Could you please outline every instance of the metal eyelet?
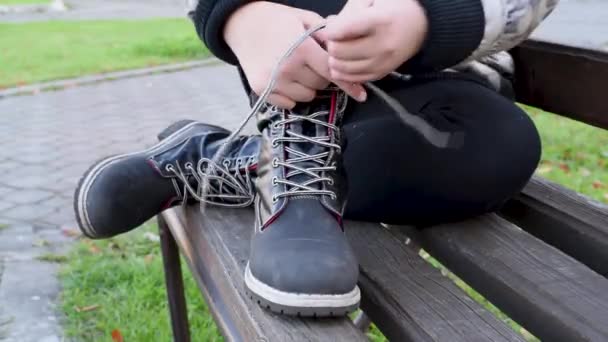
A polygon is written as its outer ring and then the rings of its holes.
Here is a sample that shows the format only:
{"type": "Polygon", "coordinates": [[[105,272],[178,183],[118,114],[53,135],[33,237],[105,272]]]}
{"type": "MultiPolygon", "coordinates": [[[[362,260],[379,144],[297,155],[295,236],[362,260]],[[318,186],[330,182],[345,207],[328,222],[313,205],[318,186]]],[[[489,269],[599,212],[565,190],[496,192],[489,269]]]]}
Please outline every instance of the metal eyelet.
{"type": "Polygon", "coordinates": [[[278,198],[274,196],[272,198],[272,203],[275,204],[278,202],[278,198]]]}
{"type": "Polygon", "coordinates": [[[191,162],[186,162],[185,164],[185,168],[193,168],[193,163],[191,162]]]}
{"type": "Polygon", "coordinates": [[[275,177],[272,177],[272,184],[273,186],[277,186],[278,184],[278,179],[275,175],[275,177]]]}
{"type": "Polygon", "coordinates": [[[276,139],[272,139],[271,142],[271,146],[276,148],[277,146],[278,148],[278,141],[277,143],[276,139]]]}
{"type": "Polygon", "coordinates": [[[165,170],[169,172],[175,171],[174,170],[174,168],[172,164],[168,164],[165,166],[165,170]]]}
{"type": "Polygon", "coordinates": [[[224,159],[222,162],[222,163],[225,167],[229,167],[231,163],[228,159],[224,159]]]}
{"type": "Polygon", "coordinates": [[[280,129],[280,124],[278,123],[274,123],[272,126],[272,128],[277,130],[280,129]]]}
{"type": "Polygon", "coordinates": [[[331,178],[328,180],[328,184],[330,185],[334,185],[334,181],[333,178],[331,178]]]}
{"type": "Polygon", "coordinates": [[[275,157],[276,158],[273,158],[272,162],[272,166],[273,168],[277,168],[278,166],[279,159],[275,157]]]}

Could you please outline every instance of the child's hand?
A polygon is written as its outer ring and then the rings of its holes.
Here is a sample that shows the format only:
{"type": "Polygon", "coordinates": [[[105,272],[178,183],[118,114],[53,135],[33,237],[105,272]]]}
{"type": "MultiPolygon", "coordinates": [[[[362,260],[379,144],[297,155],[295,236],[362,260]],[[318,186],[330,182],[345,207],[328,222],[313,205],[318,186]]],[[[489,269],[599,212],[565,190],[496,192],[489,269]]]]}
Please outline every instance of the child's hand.
{"type": "MultiPolygon", "coordinates": [[[[315,13],[264,1],[256,1],[243,6],[233,13],[225,26],[224,35],[225,40],[237,57],[248,81],[254,92],[260,95],[267,85],[275,64],[294,42],[309,28],[325,20],[315,13]]],[[[270,94],[268,102],[282,108],[291,109],[298,102],[309,102],[315,97],[316,91],[327,87],[330,82],[330,77],[327,52],[313,38],[309,38],[296,49],[280,70],[274,91],[270,94]]],[[[339,82],[335,84],[346,91],[350,96],[361,99],[365,92],[361,85],[339,82]]]]}
{"type": "Polygon", "coordinates": [[[380,79],[387,75],[416,54],[422,46],[425,39],[428,27],[428,23],[425,12],[417,0],[349,0],[341,12],[337,16],[329,18],[328,27],[318,35],[321,40],[325,41],[330,58],[329,63],[332,79],[349,82],[363,82],[380,79]]]}

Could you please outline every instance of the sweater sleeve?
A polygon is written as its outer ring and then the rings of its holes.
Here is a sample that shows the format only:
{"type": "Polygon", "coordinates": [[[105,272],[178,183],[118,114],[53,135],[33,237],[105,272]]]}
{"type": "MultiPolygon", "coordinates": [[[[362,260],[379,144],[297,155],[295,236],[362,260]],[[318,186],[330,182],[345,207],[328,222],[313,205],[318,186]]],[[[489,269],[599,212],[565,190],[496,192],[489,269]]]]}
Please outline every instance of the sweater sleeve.
{"type": "MultiPolygon", "coordinates": [[[[400,67],[398,71],[405,73],[417,73],[447,68],[467,60],[485,56],[507,49],[518,44],[526,38],[551,11],[559,0],[418,0],[426,12],[429,23],[429,31],[422,48],[413,58],[400,67]]],[[[223,39],[223,29],[229,16],[238,8],[252,0],[199,0],[193,15],[194,23],[199,36],[215,56],[231,64],[238,64],[238,60],[223,39]]],[[[338,13],[347,0],[274,0],[274,2],[294,7],[313,11],[323,16],[338,13]]]]}
{"type": "MultiPolygon", "coordinates": [[[[453,65],[463,60],[477,48],[483,35],[484,21],[484,15],[480,0],[419,0],[424,8],[429,18],[429,33],[423,48],[407,65],[408,69],[435,69],[453,65]]],[[[229,16],[239,7],[250,1],[246,0],[199,0],[192,17],[198,34],[201,39],[215,56],[231,64],[238,64],[238,60],[223,39],[223,29],[229,16]]],[[[347,0],[276,0],[275,2],[298,8],[312,11],[324,16],[338,13],[347,0]]]]}

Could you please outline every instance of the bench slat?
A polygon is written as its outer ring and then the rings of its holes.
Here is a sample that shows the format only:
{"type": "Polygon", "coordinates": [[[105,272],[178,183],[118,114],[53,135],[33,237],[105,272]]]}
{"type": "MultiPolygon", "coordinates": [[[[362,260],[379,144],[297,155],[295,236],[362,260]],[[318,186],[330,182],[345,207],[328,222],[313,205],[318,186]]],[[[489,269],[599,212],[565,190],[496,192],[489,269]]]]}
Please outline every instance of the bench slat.
{"type": "Polygon", "coordinates": [[[253,214],[252,210],[208,209],[204,219],[197,205],[183,210],[179,208],[171,209],[162,213],[202,292],[220,330],[228,341],[367,341],[367,337],[346,318],[317,320],[278,316],[262,309],[245,296],[243,289],[243,274],[249,252],[249,243],[252,230],[253,214]]]}
{"type": "Polygon", "coordinates": [[[451,281],[419,256],[415,247],[406,245],[385,228],[377,224],[354,222],[346,222],[347,235],[358,256],[361,271],[359,282],[363,294],[362,308],[391,341],[448,341],[452,342],[489,341],[523,341],[523,338],[471,299],[451,281]]]}
{"type": "Polygon", "coordinates": [[[460,223],[440,226],[410,233],[424,248],[515,320],[543,340],[552,341],[608,341],[608,280],[556,249],[546,244],[505,220],[493,214],[460,223]]]}
{"type": "Polygon", "coordinates": [[[511,50],[515,63],[515,93],[518,101],[606,129],[608,129],[608,102],[606,98],[606,89],[608,89],[608,53],[599,51],[578,48],[541,41],[530,40],[511,50]]]}
{"type": "Polygon", "coordinates": [[[501,211],[502,215],[527,231],[577,259],[605,277],[608,277],[608,206],[592,200],[582,195],[539,177],[534,177],[520,194],[506,204],[501,211]]]}

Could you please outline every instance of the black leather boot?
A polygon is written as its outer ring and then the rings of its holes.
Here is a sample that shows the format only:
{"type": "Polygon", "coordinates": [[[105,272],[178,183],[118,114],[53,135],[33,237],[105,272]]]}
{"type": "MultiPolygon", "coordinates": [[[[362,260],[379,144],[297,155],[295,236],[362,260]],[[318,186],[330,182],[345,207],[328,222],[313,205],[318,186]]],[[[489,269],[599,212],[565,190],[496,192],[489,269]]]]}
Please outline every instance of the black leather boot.
{"type": "Polygon", "coordinates": [[[341,165],[341,150],[340,123],[346,104],[347,95],[336,91],[324,91],[310,104],[300,105],[290,112],[271,107],[258,114],[258,125],[263,134],[257,172],[255,211],[256,215],[255,230],[251,243],[250,259],[245,272],[245,284],[250,296],[262,306],[278,313],[305,316],[342,316],[356,309],[360,300],[360,293],[357,286],[358,262],[345,236],[342,224],[346,184],[341,165]]]}
{"type": "Polygon", "coordinates": [[[253,201],[253,186],[252,177],[257,167],[257,157],[261,140],[260,136],[240,137],[230,144],[226,154],[209,179],[209,191],[206,196],[200,197],[200,181],[207,173],[211,160],[230,132],[220,127],[192,121],[180,121],[165,129],[159,136],[163,141],[145,150],[106,158],[96,163],[84,174],[77,187],[74,198],[74,205],[77,221],[82,232],[90,238],[106,238],[132,230],[165,209],[183,202],[190,196],[202,201],[217,205],[241,207],[250,205],[253,201]]]}

